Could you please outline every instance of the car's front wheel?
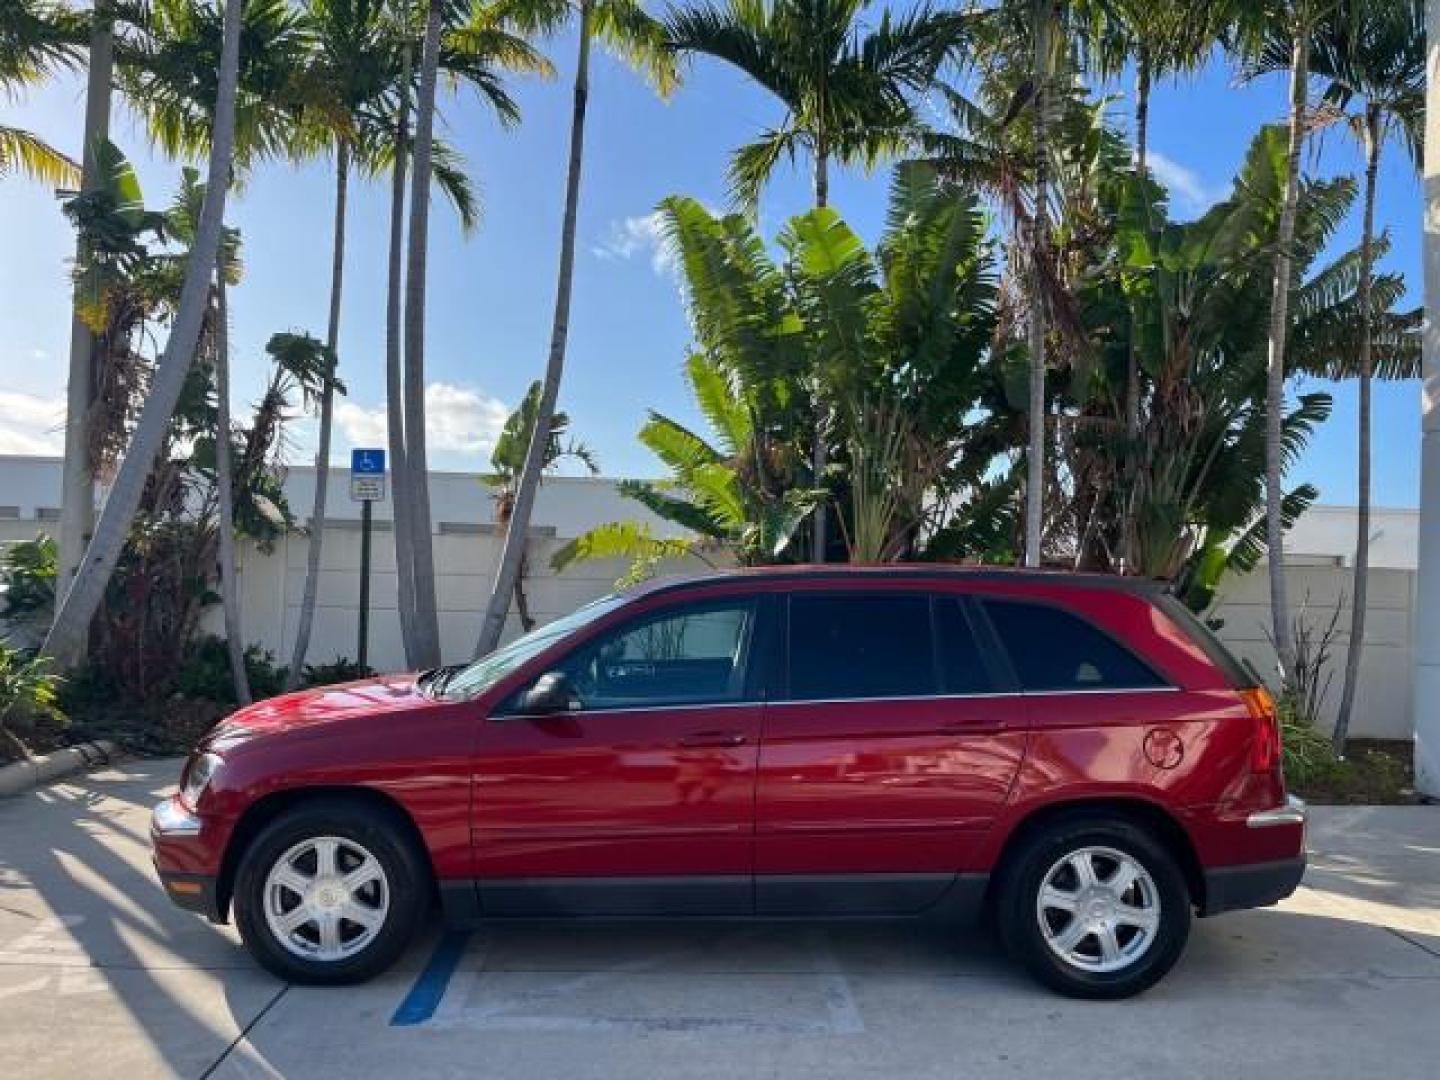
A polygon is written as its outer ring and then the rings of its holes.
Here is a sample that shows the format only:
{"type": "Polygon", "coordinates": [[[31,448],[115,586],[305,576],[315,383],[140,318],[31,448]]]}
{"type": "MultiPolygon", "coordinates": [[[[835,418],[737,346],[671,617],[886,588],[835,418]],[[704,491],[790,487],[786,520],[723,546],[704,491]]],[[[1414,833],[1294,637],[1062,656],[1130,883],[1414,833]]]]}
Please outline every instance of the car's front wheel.
{"type": "Polygon", "coordinates": [[[1184,876],[1169,851],[1147,831],[1123,819],[1089,816],[1067,819],[1026,839],[1008,862],[997,900],[1000,929],[1008,949],[1038,980],[1066,995],[1089,998],[1119,998],[1134,995],[1153,985],[1174,965],[1184,948],[1190,925],[1190,901],[1184,876]]]}
{"type": "Polygon", "coordinates": [[[386,969],[398,958],[416,929],[430,896],[425,864],[407,834],[391,814],[366,802],[341,798],[329,798],[303,803],[280,816],[260,832],[245,852],[237,870],[234,897],[237,924],[243,940],[260,964],[278,976],[295,983],[335,985],[362,981],[386,969]]]}

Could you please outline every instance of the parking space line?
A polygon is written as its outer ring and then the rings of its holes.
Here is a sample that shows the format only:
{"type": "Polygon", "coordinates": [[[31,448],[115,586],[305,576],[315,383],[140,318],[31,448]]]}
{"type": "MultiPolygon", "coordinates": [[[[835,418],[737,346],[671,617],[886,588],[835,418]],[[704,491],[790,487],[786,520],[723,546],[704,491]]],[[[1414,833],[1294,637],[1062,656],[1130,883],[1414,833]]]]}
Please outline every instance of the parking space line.
{"type": "Polygon", "coordinates": [[[424,969],[420,973],[412,987],[391,1018],[390,1027],[413,1026],[427,1022],[434,1014],[441,1001],[469,941],[469,932],[460,931],[447,933],[441,938],[424,969]]]}
{"type": "Polygon", "coordinates": [[[291,987],[287,984],[280,987],[278,991],[244,1028],[236,1036],[213,1063],[200,1074],[198,1080],[208,1080],[238,1046],[285,995],[291,987]]]}

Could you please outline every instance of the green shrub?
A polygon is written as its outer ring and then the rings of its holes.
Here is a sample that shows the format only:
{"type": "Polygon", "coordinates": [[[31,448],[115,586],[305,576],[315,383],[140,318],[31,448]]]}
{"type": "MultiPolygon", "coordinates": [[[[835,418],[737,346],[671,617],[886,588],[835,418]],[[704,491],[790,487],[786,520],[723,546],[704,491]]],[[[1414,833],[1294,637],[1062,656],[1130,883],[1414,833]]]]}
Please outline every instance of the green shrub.
{"type": "MultiPolygon", "coordinates": [[[[176,691],[184,697],[230,704],[236,704],[227,646],[224,639],[208,634],[192,643],[182,660],[177,676],[176,691]]],[[[286,667],[276,665],[274,654],[255,643],[245,648],[245,663],[252,695],[257,700],[283,693],[286,667]]]]}
{"type": "Polygon", "coordinates": [[[301,684],[307,687],[323,686],[354,681],[375,675],[374,670],[344,656],[337,656],[332,662],[321,664],[306,664],[302,670],[301,684]]]}
{"type": "Polygon", "coordinates": [[[1290,783],[1302,785],[1329,775],[1341,764],[1336,759],[1330,739],[1317,730],[1313,723],[1303,715],[1293,698],[1283,697],[1277,704],[1281,730],[1281,739],[1285,776],[1290,783]]]}
{"type": "Polygon", "coordinates": [[[32,541],[23,541],[10,544],[0,559],[0,587],[4,588],[0,601],[0,617],[12,620],[35,617],[48,617],[54,603],[58,556],[56,540],[42,533],[32,541]]]}
{"type": "Polygon", "coordinates": [[[43,718],[64,723],[64,716],[59,708],[57,690],[60,679],[49,671],[49,659],[37,657],[0,642],[0,737],[23,756],[29,756],[29,749],[15,732],[16,728],[27,729],[43,718]]]}

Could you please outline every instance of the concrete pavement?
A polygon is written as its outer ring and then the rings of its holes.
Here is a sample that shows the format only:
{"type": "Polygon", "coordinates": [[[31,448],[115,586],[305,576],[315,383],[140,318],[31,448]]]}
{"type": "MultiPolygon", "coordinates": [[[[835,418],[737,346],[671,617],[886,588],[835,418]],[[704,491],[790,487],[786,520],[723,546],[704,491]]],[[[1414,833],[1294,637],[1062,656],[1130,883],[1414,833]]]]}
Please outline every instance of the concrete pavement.
{"type": "Polygon", "coordinates": [[[145,834],[149,806],[174,783],[178,762],[131,762],[0,804],[0,1071],[6,1077],[483,1075],[488,1078],[611,1077],[852,1077],[1129,1076],[1350,1078],[1375,1072],[1391,1080],[1434,1076],[1440,1065],[1440,855],[1440,808],[1320,808],[1312,835],[1312,867],[1302,892],[1278,908],[1197,922],[1186,957],[1162,984],[1139,1000],[1110,1005],[1068,1002],[1031,985],[984,938],[923,927],[860,925],[517,927],[417,943],[399,969],[366,986],[339,990],[288,988],[253,967],[233,932],[173,909],[152,880],[145,834]],[[436,979],[436,953],[456,953],[453,975],[436,979]]]}

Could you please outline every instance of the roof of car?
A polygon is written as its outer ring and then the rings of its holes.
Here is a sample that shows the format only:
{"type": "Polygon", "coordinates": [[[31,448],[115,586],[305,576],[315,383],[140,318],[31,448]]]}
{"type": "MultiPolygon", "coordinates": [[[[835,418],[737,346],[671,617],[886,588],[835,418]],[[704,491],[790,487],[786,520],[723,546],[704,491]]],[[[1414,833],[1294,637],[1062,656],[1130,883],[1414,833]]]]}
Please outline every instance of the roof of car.
{"type": "Polygon", "coordinates": [[[1094,589],[1110,589],[1151,595],[1162,590],[1165,583],[1146,578],[1063,570],[911,563],[882,565],[822,564],[781,565],[717,570],[703,573],[657,577],[635,586],[630,591],[634,597],[677,589],[718,585],[739,580],[772,581],[859,580],[871,581],[916,580],[942,582],[969,581],[996,581],[1094,589]]]}

